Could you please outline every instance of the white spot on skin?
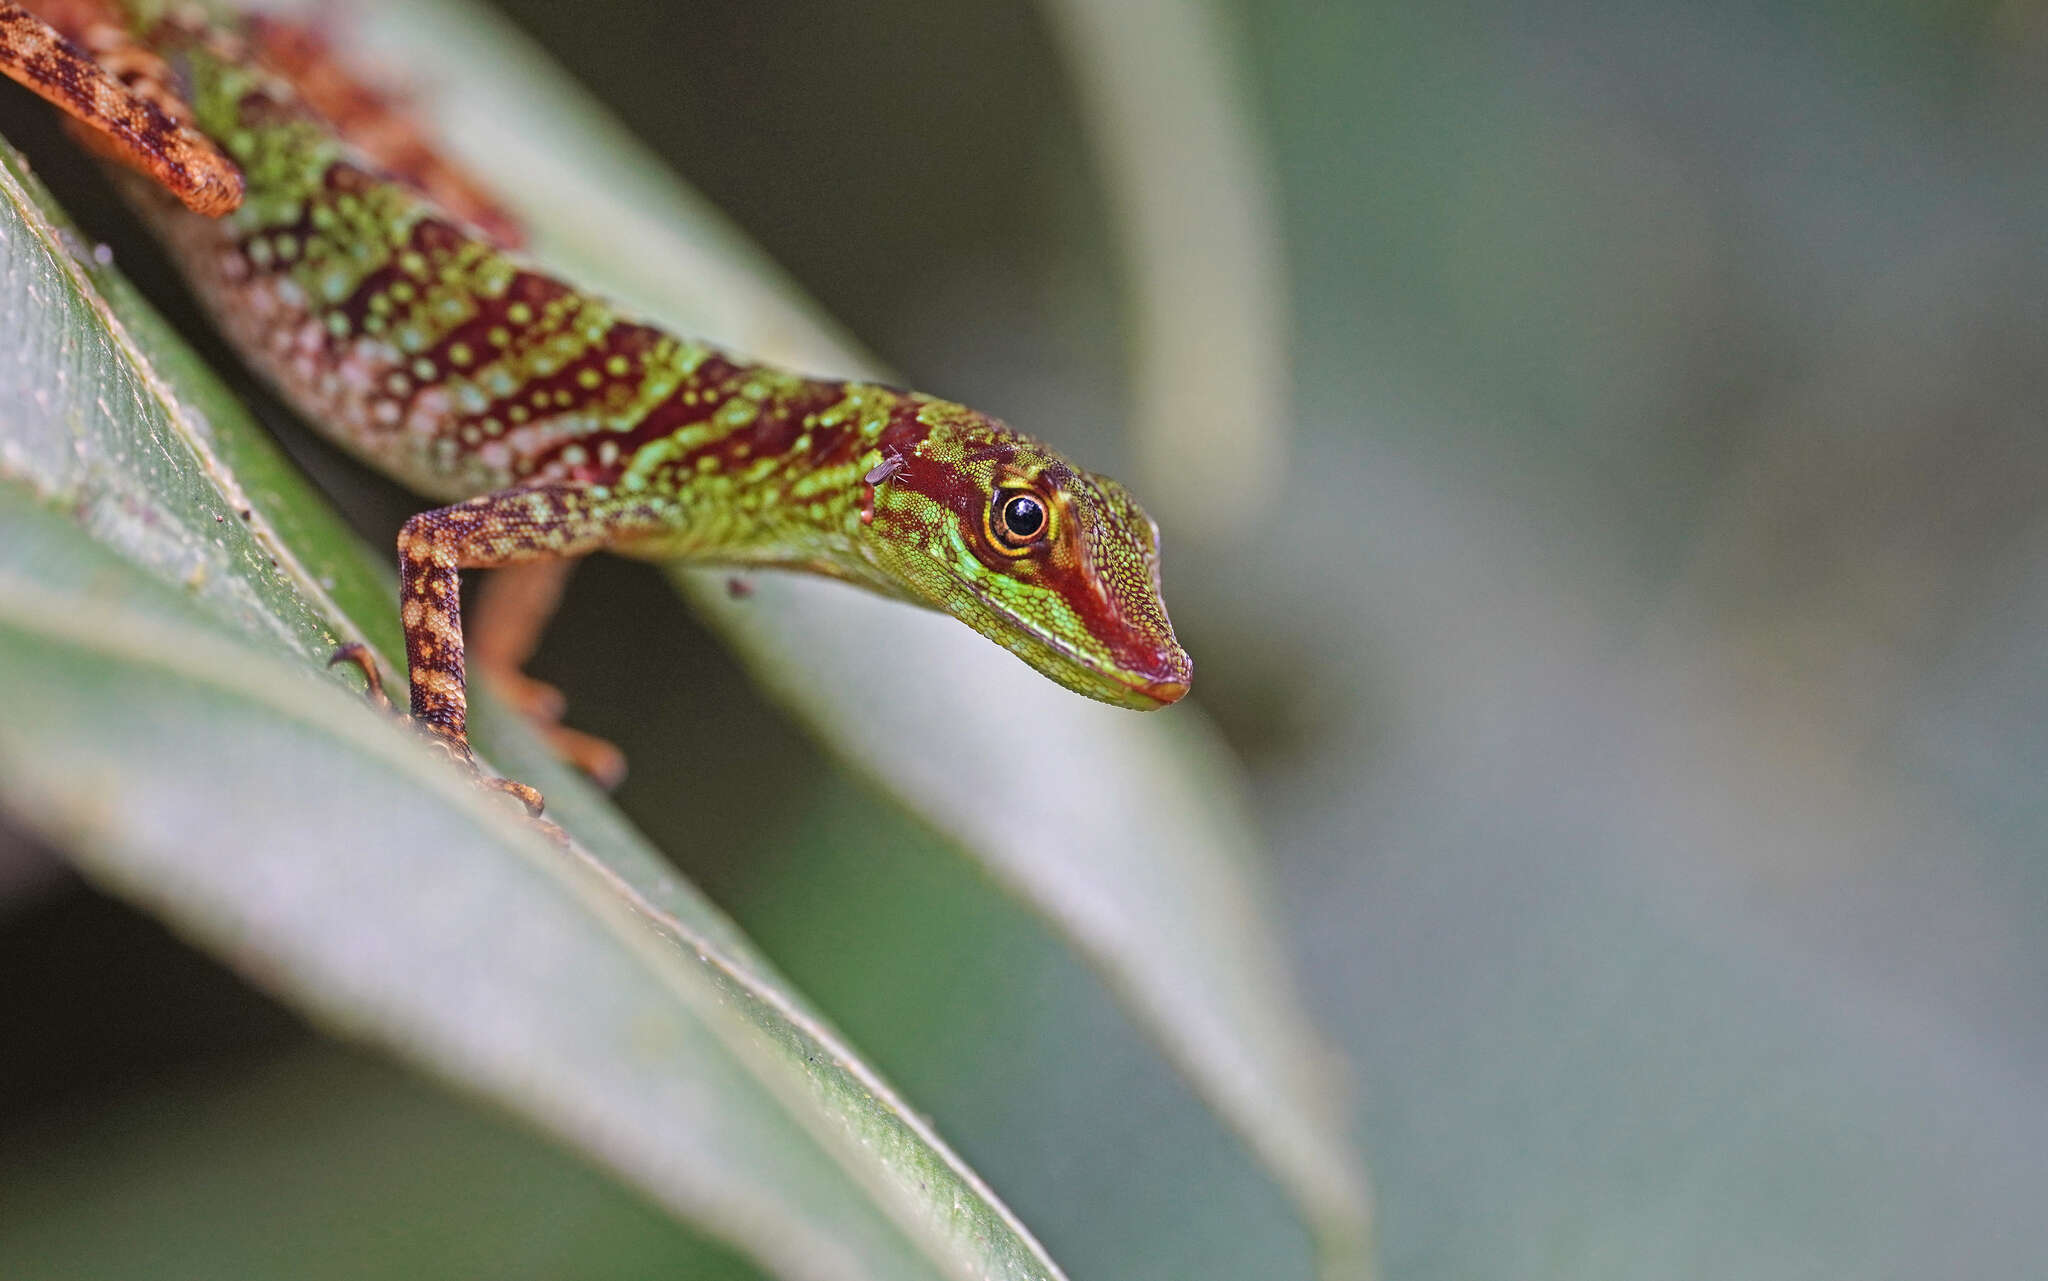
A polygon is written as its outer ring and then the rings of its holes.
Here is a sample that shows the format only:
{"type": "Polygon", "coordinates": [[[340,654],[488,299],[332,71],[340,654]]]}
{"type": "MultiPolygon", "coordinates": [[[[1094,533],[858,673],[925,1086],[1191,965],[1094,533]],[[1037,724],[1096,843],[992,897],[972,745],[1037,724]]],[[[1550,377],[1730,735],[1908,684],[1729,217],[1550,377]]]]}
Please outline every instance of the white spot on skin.
{"type": "Polygon", "coordinates": [[[425,389],[414,398],[407,420],[407,430],[415,435],[429,436],[438,435],[450,420],[450,399],[445,388],[436,386],[425,389]]]}
{"type": "Polygon", "coordinates": [[[375,369],[371,362],[363,360],[360,346],[338,364],[338,372],[343,384],[351,394],[360,395],[367,393],[375,383],[375,369]]]}
{"type": "Polygon", "coordinates": [[[506,441],[517,453],[529,456],[552,451],[558,444],[589,434],[593,425],[581,416],[569,415],[543,419],[517,428],[506,435],[506,441]]]}

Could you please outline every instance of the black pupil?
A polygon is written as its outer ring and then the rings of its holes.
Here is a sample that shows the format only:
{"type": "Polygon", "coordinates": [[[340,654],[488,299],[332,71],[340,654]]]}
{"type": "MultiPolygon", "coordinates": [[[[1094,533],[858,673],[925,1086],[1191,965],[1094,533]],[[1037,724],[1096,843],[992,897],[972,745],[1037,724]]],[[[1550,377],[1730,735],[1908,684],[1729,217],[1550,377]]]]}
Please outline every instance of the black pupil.
{"type": "Polygon", "coordinates": [[[1002,510],[1003,521],[1009,533],[1020,540],[1028,540],[1035,537],[1043,530],[1045,523],[1045,512],[1039,501],[1028,495],[1017,495],[1007,501],[1002,510]]]}

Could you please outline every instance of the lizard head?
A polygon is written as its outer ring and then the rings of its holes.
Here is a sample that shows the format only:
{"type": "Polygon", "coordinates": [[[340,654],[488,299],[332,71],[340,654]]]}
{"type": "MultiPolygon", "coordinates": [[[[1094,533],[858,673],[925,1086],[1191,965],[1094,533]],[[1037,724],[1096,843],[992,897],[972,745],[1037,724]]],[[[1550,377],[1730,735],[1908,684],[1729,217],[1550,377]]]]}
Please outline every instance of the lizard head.
{"type": "Polygon", "coordinates": [[[880,439],[878,464],[868,474],[874,497],[864,539],[871,562],[905,595],[955,616],[1070,690],[1125,707],[1150,710],[1176,701],[1187,691],[1193,665],[1176,638],[1160,596],[1157,526],[1119,483],[1080,470],[1043,445],[993,419],[957,405],[915,396],[880,439]]]}

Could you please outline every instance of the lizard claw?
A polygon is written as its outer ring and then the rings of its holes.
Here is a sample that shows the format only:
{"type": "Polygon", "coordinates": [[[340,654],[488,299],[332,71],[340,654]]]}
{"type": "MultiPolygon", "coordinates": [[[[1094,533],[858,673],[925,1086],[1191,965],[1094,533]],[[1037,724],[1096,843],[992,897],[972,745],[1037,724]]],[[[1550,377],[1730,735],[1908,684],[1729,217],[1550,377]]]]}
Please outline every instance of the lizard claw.
{"type": "MultiPolygon", "coordinates": [[[[385,689],[379,664],[367,646],[359,642],[348,642],[338,647],[328,661],[329,668],[345,662],[355,665],[365,676],[365,696],[375,708],[399,721],[413,725],[481,788],[508,796],[519,803],[530,821],[564,844],[568,841],[566,833],[556,824],[543,818],[544,798],[536,788],[516,780],[486,775],[466,741],[397,711],[385,689]]],[[[603,747],[610,747],[599,740],[592,740],[603,747]]],[[[623,774],[623,758],[618,771],[623,774]]]]}
{"type": "Polygon", "coordinates": [[[330,669],[343,662],[351,663],[361,671],[365,680],[365,696],[379,711],[395,715],[393,705],[385,689],[380,668],[368,647],[362,643],[352,641],[340,645],[329,658],[327,664],[330,669]]]}

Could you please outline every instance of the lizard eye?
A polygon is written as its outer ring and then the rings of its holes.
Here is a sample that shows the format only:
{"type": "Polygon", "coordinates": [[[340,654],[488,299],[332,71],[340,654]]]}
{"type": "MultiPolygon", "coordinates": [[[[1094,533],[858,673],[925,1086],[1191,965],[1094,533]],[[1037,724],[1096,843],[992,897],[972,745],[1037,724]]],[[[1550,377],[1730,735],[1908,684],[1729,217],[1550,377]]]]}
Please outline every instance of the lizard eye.
{"type": "Polygon", "coordinates": [[[1021,555],[1044,535],[1050,524],[1050,513],[1044,501],[1029,491],[999,490],[991,509],[988,534],[998,549],[1012,555],[1021,555]]]}

